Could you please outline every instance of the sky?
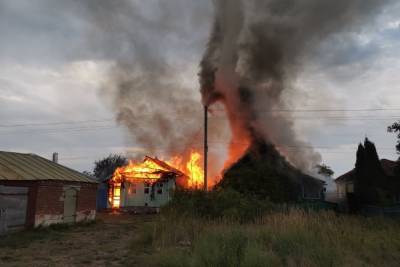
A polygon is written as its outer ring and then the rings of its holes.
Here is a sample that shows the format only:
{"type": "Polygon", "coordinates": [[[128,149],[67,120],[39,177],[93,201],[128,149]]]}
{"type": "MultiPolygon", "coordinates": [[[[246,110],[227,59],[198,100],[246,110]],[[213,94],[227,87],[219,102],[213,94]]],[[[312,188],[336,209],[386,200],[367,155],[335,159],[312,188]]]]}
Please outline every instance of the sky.
{"type": "MultiPolygon", "coordinates": [[[[140,56],[127,36],[132,36],[157,58],[161,56],[171,69],[176,71],[175,82],[191,89],[187,93],[201,105],[198,81],[198,66],[206,45],[213,18],[212,5],[210,0],[168,0],[133,1],[124,8],[108,7],[104,10],[96,0],[71,1],[51,0],[0,0],[0,150],[33,153],[50,159],[53,152],[58,152],[60,163],[80,171],[92,171],[93,162],[112,153],[133,154],[143,150],[135,141],[124,126],[116,122],[115,107],[110,96],[104,93],[110,74],[116,63],[131,57],[134,63],[140,56]],[[99,24],[102,18],[106,21],[128,21],[128,26],[118,27],[104,23],[108,30],[99,32],[99,24]]],[[[322,156],[324,163],[332,167],[337,176],[354,167],[356,147],[366,136],[376,143],[380,158],[397,159],[395,149],[396,137],[386,131],[387,126],[400,118],[400,3],[393,2],[368,22],[361,30],[334,35],[319,46],[302,64],[300,74],[285,92],[287,101],[295,119],[296,130],[301,139],[310,143],[322,156]]]]}

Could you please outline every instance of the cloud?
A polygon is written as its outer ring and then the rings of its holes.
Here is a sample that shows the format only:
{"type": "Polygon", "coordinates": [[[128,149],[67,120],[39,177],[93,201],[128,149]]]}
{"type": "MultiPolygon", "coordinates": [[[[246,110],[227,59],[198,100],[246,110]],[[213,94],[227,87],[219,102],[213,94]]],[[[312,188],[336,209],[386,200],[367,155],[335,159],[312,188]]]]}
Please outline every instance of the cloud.
{"type": "MultiPolygon", "coordinates": [[[[154,56],[150,60],[161,60],[166,63],[165,68],[172,69],[169,83],[188,89],[180,92],[193,101],[199,100],[197,79],[198,61],[204,49],[213,14],[211,1],[202,0],[100,1],[109,8],[101,9],[97,19],[93,18],[92,9],[98,8],[99,1],[89,0],[73,1],[35,0],[1,0],[0,5],[0,120],[2,124],[83,120],[90,118],[113,118],[114,113],[110,110],[112,99],[99,98],[98,92],[109,70],[117,62],[142,63],[140,50],[154,56]],[[106,18],[114,20],[113,28],[99,30],[95,22],[106,18]],[[116,7],[117,2],[124,2],[127,8],[116,7]]],[[[400,12],[400,3],[394,3],[374,22],[362,31],[346,35],[334,36],[321,46],[318,51],[313,51],[305,61],[302,72],[298,78],[298,84],[289,92],[304,91],[308,93],[293,104],[294,108],[308,108],[319,107],[336,108],[395,106],[399,103],[399,39],[398,19],[400,12]]],[[[9,135],[1,134],[2,144],[0,149],[32,152],[48,156],[55,150],[60,151],[60,157],[76,157],[67,164],[81,170],[90,169],[93,160],[114,151],[123,151],[124,146],[140,148],[124,130],[111,122],[100,124],[111,129],[57,131],[50,134],[30,134],[37,128],[11,129],[16,133],[9,135]]],[[[338,121],[315,119],[299,120],[294,121],[302,136],[316,146],[328,143],[334,146],[357,143],[367,133],[371,134],[378,146],[388,147],[395,142],[384,131],[387,121],[338,121]]],[[[320,151],[329,165],[343,171],[353,166],[355,156],[351,153],[343,154],[331,154],[325,151],[320,151]]],[[[395,158],[394,152],[385,153],[386,157],[395,158]]],[[[173,98],[167,98],[164,105],[171,104],[173,98]]],[[[163,91],[159,98],[163,98],[168,91],[163,91]]],[[[371,116],[390,116],[386,113],[371,116]]],[[[224,135],[215,135],[219,139],[224,139],[224,135]]],[[[93,123],[87,127],[99,127],[93,123]]],[[[50,126],[41,128],[61,128],[50,126]]]]}

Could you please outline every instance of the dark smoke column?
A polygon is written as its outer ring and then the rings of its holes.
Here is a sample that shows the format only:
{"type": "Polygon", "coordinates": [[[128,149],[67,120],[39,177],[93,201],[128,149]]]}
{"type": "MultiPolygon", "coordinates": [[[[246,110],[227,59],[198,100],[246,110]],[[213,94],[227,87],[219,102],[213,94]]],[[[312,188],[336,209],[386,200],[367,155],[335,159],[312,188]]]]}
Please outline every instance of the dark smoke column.
{"type": "Polygon", "coordinates": [[[320,155],[310,148],[310,145],[299,140],[294,129],[294,123],[290,114],[276,111],[283,109],[288,109],[283,98],[283,93],[290,85],[291,81],[295,79],[299,68],[308,55],[314,51],[320,43],[334,34],[357,30],[386,3],[391,1],[361,0],[307,0],[301,1],[287,0],[215,0],[215,20],[206,51],[201,62],[200,81],[203,104],[209,106],[216,102],[223,102],[229,119],[233,136],[230,148],[231,163],[239,158],[246,150],[246,144],[264,143],[271,144],[295,166],[305,171],[310,171],[321,159],[320,155]],[[293,146],[302,150],[292,150],[293,146]]]}

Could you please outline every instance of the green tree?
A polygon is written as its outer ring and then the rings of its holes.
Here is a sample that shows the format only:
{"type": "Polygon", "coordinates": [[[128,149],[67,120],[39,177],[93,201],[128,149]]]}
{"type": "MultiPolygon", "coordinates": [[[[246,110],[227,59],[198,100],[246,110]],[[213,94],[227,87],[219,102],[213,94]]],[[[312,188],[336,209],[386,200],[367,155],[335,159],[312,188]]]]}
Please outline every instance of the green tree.
{"type": "Polygon", "coordinates": [[[325,164],[318,164],[316,167],[318,171],[318,174],[320,174],[324,176],[327,176],[332,177],[334,175],[334,171],[330,167],[325,164]]]}
{"type": "Polygon", "coordinates": [[[126,157],[119,155],[114,154],[110,154],[109,156],[100,160],[95,162],[95,166],[93,172],[95,177],[100,181],[105,179],[109,177],[114,173],[117,168],[124,166],[128,164],[128,161],[126,157]]]}
{"type": "Polygon", "coordinates": [[[398,141],[397,142],[396,149],[398,154],[400,154],[400,121],[398,122],[396,122],[392,124],[392,125],[388,127],[388,132],[397,134],[398,141]]]}
{"type": "Polygon", "coordinates": [[[355,180],[355,193],[358,203],[362,205],[377,205],[384,204],[387,200],[388,185],[389,185],[387,178],[382,168],[376,148],[374,144],[366,138],[364,144],[360,144],[357,153],[357,158],[355,172],[356,175],[355,180]]]}

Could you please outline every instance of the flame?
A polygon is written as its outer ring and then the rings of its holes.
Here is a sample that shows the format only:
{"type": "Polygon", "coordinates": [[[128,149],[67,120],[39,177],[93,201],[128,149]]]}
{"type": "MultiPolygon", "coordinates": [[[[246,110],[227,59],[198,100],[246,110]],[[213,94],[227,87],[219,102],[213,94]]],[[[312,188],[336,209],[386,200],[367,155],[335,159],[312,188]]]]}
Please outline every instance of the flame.
{"type": "Polygon", "coordinates": [[[125,179],[126,180],[144,180],[149,183],[155,183],[159,178],[160,180],[163,170],[164,172],[169,171],[165,168],[152,161],[147,157],[143,162],[139,163],[134,162],[130,160],[128,165],[123,167],[117,168],[113,176],[113,182],[121,182],[125,179]]]}
{"type": "Polygon", "coordinates": [[[200,153],[194,152],[192,152],[191,156],[189,161],[187,162],[186,167],[189,173],[189,177],[188,186],[191,188],[198,188],[204,185],[204,171],[200,164],[201,164],[201,157],[200,153]]]}
{"type": "Polygon", "coordinates": [[[162,161],[148,157],[142,162],[129,161],[128,165],[116,169],[112,177],[109,195],[109,200],[113,208],[119,208],[121,204],[121,189],[123,181],[141,181],[152,185],[161,179],[166,172],[174,172],[181,176],[185,177],[186,181],[182,185],[190,189],[202,188],[204,184],[204,171],[201,166],[202,160],[202,155],[198,152],[192,151],[188,159],[186,159],[180,156],[176,156],[167,161],[162,161]]]}
{"type": "Polygon", "coordinates": [[[190,189],[195,189],[202,188],[204,184],[204,170],[201,165],[202,157],[200,153],[196,151],[192,151],[190,155],[188,160],[184,164],[184,160],[182,157],[176,156],[167,162],[169,165],[185,173],[188,177],[187,183],[186,187],[190,189]]]}

